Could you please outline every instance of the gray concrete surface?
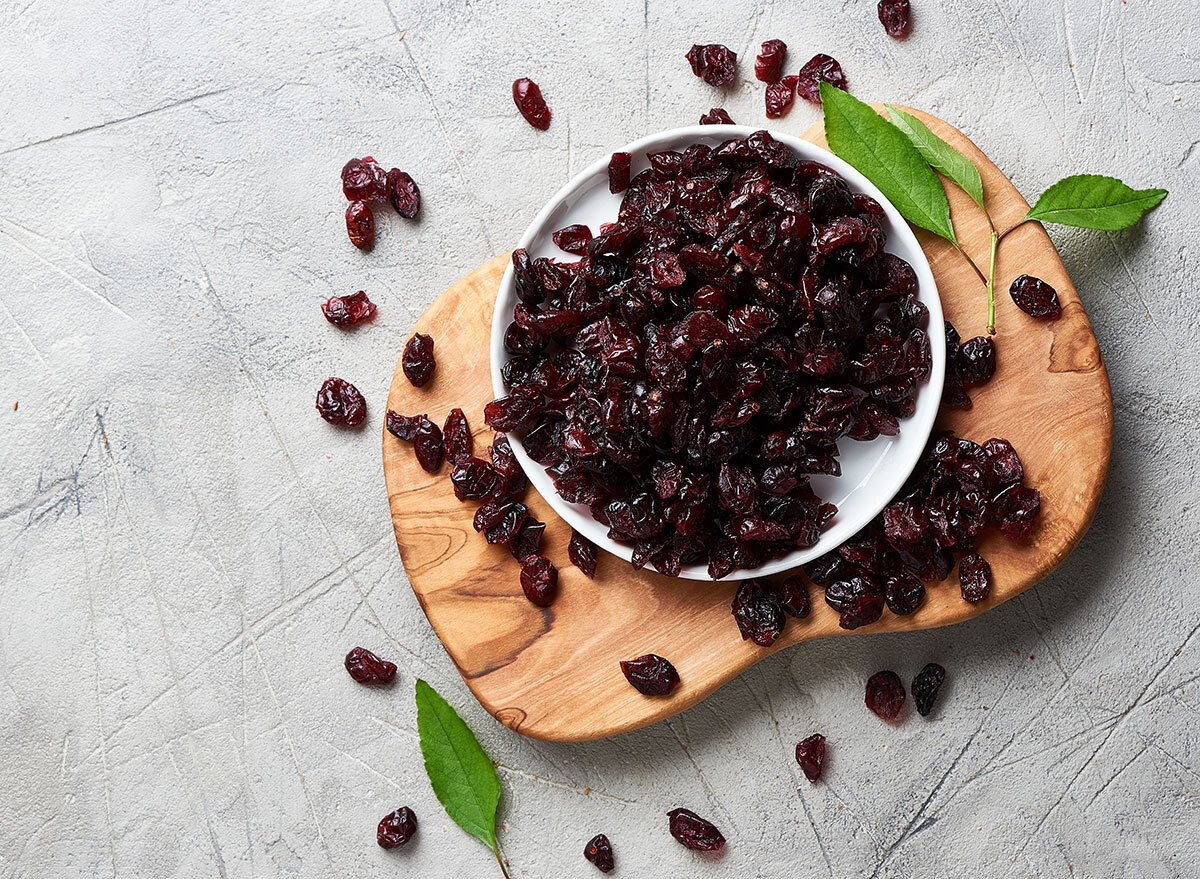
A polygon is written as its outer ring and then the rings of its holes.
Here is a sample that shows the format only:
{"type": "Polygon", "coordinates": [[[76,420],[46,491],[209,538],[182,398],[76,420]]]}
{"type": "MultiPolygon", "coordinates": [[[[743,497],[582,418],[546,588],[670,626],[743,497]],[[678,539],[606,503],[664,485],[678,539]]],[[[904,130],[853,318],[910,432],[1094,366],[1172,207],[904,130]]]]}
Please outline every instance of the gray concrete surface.
{"type": "MultiPolygon", "coordinates": [[[[427,677],[469,719],[503,776],[502,843],[515,877],[593,876],[579,852],[597,830],[612,837],[622,876],[1193,877],[1200,857],[1200,670],[1195,547],[1200,406],[1196,292],[1200,121],[1200,37],[1192,0],[916,0],[915,35],[903,44],[885,38],[869,1],[518,4],[510,0],[204,3],[7,0],[0,4],[0,845],[4,877],[498,876],[491,854],[448,821],[425,780],[414,733],[413,676],[427,677]],[[529,742],[496,723],[472,700],[418,608],[391,540],[377,440],[388,379],[413,320],[450,282],[513,243],[538,206],[576,170],[618,144],[724,104],[739,122],[761,121],[761,87],[748,77],[754,48],[769,36],[787,40],[794,67],[818,50],[841,58],[855,94],[920,106],[959,124],[1032,196],[1063,174],[1093,169],[1174,192],[1144,225],[1122,234],[1053,232],[1094,320],[1111,373],[1117,408],[1115,464],[1096,524],[1070,561],[1035,590],[974,622],[941,631],[810,644],[774,656],[679,718],[614,740],[572,746],[529,742]],[[363,256],[346,243],[336,174],[347,157],[368,152],[412,171],[426,196],[418,224],[383,213],[377,251],[363,256]],[[889,728],[863,715],[861,681],[882,666],[909,675],[936,658],[953,676],[937,718],[889,728]],[[361,435],[330,429],[311,409],[316,386],[329,373],[357,382],[373,408],[361,435]],[[669,840],[663,813],[682,804],[713,818],[731,839],[723,859],[701,860],[669,840]],[[738,85],[721,95],[691,76],[681,55],[693,41],[727,41],[743,58],[738,85]],[[339,660],[357,642],[400,660],[400,683],[386,692],[352,686],[339,660]],[[381,305],[378,324],[344,335],[319,318],[318,302],[362,287],[381,305]],[[520,74],[539,80],[556,115],[542,134],[517,119],[507,89],[520,74]],[[385,853],[373,843],[375,821],[402,803],[418,811],[422,830],[408,851],[385,853]],[[790,749],[816,729],[830,738],[829,778],[815,787],[799,776],[790,749]]],[[[817,114],[799,105],[780,127],[801,133],[817,114]]]]}

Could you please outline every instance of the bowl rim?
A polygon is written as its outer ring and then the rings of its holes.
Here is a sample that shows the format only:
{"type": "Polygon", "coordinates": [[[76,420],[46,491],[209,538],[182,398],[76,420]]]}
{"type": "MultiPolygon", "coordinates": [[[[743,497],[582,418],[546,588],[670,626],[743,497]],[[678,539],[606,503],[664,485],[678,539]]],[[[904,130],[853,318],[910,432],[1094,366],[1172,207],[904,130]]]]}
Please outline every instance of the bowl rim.
{"type": "MultiPolygon", "coordinates": [[[[612,151],[635,155],[660,150],[685,148],[697,139],[733,139],[764,130],[807,160],[819,162],[840,174],[854,191],[871,196],[882,206],[890,224],[887,252],[894,252],[898,239],[916,259],[907,259],[918,277],[918,296],[930,311],[928,331],[934,361],[928,382],[919,390],[915,412],[901,422],[901,435],[921,438],[900,461],[878,462],[857,488],[875,480],[875,490],[858,514],[824,531],[817,543],[751,569],[737,569],[716,582],[726,582],[769,576],[793,569],[838,548],[866,525],[894,498],[917,465],[937,418],[944,382],[946,360],[943,313],[936,281],[926,256],[914,232],[892,203],[860,172],[828,150],[797,136],[767,128],[743,125],[693,125],[666,130],[637,139],[612,151]],[[826,537],[834,533],[841,535],[836,542],[827,543],[826,537]]],[[[533,487],[559,517],[598,547],[630,563],[633,547],[608,538],[606,527],[560,496],[544,467],[529,457],[520,438],[506,434],[515,456],[533,487]]],[[[503,341],[515,301],[513,267],[510,259],[497,290],[490,337],[490,368],[493,392],[498,399],[508,393],[500,371],[508,357],[503,341]]],[[[527,248],[562,204],[600,174],[606,175],[611,153],[607,153],[574,176],[547,201],[522,234],[516,248],[527,248]]],[[[684,565],[677,578],[714,582],[703,565],[684,565]]]]}

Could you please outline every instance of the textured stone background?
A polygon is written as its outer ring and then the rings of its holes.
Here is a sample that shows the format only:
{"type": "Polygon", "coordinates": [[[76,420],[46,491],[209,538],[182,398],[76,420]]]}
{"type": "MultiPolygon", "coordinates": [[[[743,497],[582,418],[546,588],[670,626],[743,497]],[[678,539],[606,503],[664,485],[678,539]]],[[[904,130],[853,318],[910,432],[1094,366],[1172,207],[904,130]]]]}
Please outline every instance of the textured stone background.
{"type": "MultiPolygon", "coordinates": [[[[415,739],[412,676],[426,677],[462,710],[502,769],[502,842],[516,877],[594,876],[579,851],[593,832],[608,832],[624,876],[1186,876],[1200,859],[1200,672],[1195,547],[1200,408],[1196,276],[1200,55],[1194,0],[916,0],[915,35],[905,44],[884,37],[871,0],[519,3],[510,0],[76,3],[5,0],[0,7],[0,864],[4,876],[498,876],[489,853],[448,821],[425,780],[415,739]],[[514,242],[539,205],[576,171],[618,144],[724,104],[739,122],[761,121],[761,87],[748,78],[754,48],[769,36],[787,40],[793,68],[818,50],[839,57],[858,96],[912,103],[960,125],[1031,197],[1064,173],[1094,169],[1174,193],[1142,226],[1120,234],[1053,232],[1093,319],[1110,369],[1117,409],[1115,462],[1094,528],[1064,567],[1033,591],[973,622],[941,631],[810,643],[770,658],[676,720],[612,740],[572,746],[527,741],[493,721],[470,696],[418,609],[393,544],[382,482],[378,434],[392,366],[415,318],[449,283],[514,242]],[[427,198],[418,224],[383,213],[377,251],[363,256],[346,243],[336,174],[347,157],[367,152],[412,171],[427,198]],[[883,666],[908,676],[935,658],[953,675],[937,718],[889,728],[863,713],[862,680],[883,666]],[[330,429],[311,409],[316,387],[330,373],[355,381],[375,407],[362,434],[330,429]],[[683,803],[716,820],[732,840],[722,860],[701,861],[668,838],[663,812],[683,803]],[[725,41],[743,57],[738,85],[720,95],[692,76],[681,56],[693,41],[725,41]],[[389,692],[353,686],[339,662],[355,642],[400,659],[403,679],[389,692]],[[381,304],[378,324],[344,335],[321,320],[318,302],[361,287],[381,304]],[[538,134],[515,116],[507,87],[520,74],[539,80],[556,114],[550,131],[538,134]],[[408,851],[384,853],[372,841],[376,819],[405,802],[420,814],[421,834],[408,851]],[[828,781],[811,787],[790,758],[795,741],[817,729],[831,739],[828,781]]],[[[801,104],[779,127],[799,134],[817,118],[801,104]]]]}

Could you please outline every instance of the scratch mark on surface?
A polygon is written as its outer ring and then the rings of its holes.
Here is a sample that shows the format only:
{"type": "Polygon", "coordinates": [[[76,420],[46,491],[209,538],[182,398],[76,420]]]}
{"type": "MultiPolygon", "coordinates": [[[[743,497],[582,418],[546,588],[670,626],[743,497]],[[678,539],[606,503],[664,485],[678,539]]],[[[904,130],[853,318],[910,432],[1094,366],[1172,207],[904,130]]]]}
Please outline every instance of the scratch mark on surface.
{"type": "Polygon", "coordinates": [[[43,367],[49,369],[49,366],[38,348],[19,322],[5,304],[3,299],[0,297],[0,306],[8,316],[20,334],[25,340],[43,367]]]}
{"type": "Polygon", "coordinates": [[[85,283],[55,263],[47,259],[35,250],[20,241],[6,230],[0,228],[0,234],[9,240],[21,250],[43,265],[62,277],[65,278],[116,313],[128,320],[132,320],[131,316],[96,289],[85,283]]]}
{"type": "Polygon", "coordinates": [[[495,768],[511,775],[583,796],[592,797],[625,805],[638,805],[637,801],[628,800],[604,793],[593,788],[583,788],[561,782],[538,775],[533,774],[525,770],[497,763],[495,768]]]}

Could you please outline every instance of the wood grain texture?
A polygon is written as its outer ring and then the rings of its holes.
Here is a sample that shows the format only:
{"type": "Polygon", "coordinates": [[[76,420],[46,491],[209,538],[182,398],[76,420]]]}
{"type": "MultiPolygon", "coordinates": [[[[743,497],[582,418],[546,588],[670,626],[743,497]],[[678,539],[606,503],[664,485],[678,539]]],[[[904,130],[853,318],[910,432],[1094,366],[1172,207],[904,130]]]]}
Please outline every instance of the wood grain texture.
{"type": "MultiPolygon", "coordinates": [[[[504,546],[489,546],[471,528],[475,504],[458,502],[451,489],[447,466],[433,476],[419,469],[409,447],[383,432],[384,470],[396,539],[412,586],[429,620],[472,691],[489,712],[521,734],[549,740],[572,741],[601,738],[650,724],[686,709],[771,652],[817,637],[848,634],[815,591],[811,618],[791,621],[777,644],[767,651],[741,640],[728,610],[736,584],[669,579],[602,553],[594,582],[570,565],[565,552],[570,530],[532,489],[526,502],[546,525],[545,553],[559,566],[561,593],[551,608],[539,609],[524,599],[519,584],[519,568],[504,546]],[[669,698],[648,698],[631,689],[619,671],[618,661],[649,652],[665,655],[677,666],[683,682],[669,698]]],[[[993,382],[972,392],[973,410],[945,413],[938,423],[980,443],[993,436],[1010,438],[1024,460],[1027,483],[1042,491],[1042,519],[1031,541],[1016,543],[990,531],[979,548],[992,565],[996,582],[991,597],[977,606],[962,601],[956,577],[930,588],[921,610],[907,618],[891,615],[852,634],[931,628],[971,618],[1027,590],[1063,561],[1090,525],[1101,496],[1112,451],[1112,398],[1104,363],[1083,306],[1050,239],[1038,223],[1015,230],[1002,244],[997,269],[997,371],[993,382]],[[1012,280],[1023,272],[1041,277],[1058,290],[1064,313],[1056,322],[1035,321],[1018,310],[1006,291],[1012,280]]],[[[435,336],[438,368],[431,384],[413,389],[397,364],[387,407],[408,414],[426,412],[439,424],[456,405],[466,411],[480,451],[490,440],[481,409],[492,398],[488,358],[491,312],[507,254],[472,272],[437,299],[418,321],[415,329],[435,336]]],[[[917,230],[936,277],[945,313],[965,338],[984,332],[987,298],[975,273],[945,241],[917,230]]],[[[972,159],[981,171],[990,214],[1001,231],[1020,221],[1029,206],[1004,175],[966,137],[945,122],[913,110],[930,128],[972,159]]],[[[977,263],[986,265],[989,236],[985,214],[957,187],[947,187],[959,240],[977,263]]],[[[825,147],[820,123],[804,138],[825,147]]]]}

